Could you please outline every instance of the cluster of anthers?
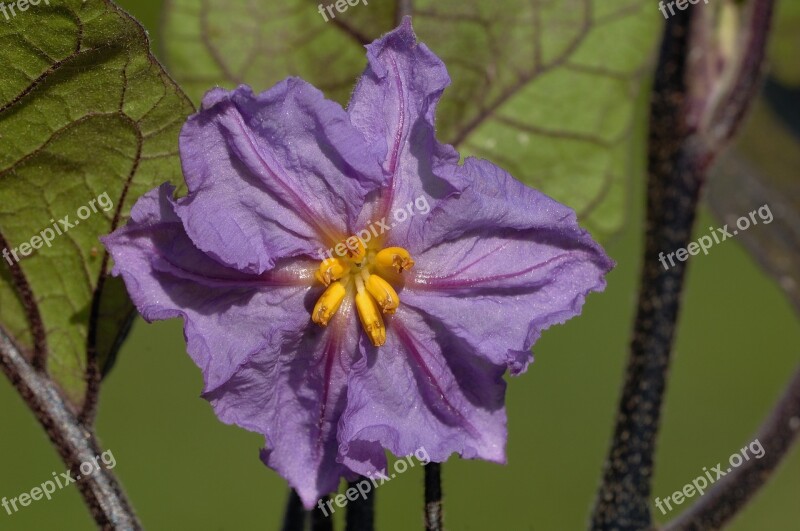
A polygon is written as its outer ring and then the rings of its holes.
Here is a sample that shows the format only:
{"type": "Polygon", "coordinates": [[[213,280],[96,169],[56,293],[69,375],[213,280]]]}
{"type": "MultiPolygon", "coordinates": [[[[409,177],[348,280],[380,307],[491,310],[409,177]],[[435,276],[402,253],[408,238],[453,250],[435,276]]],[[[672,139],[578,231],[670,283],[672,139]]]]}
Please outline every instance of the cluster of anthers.
{"type": "Polygon", "coordinates": [[[315,275],[316,279],[327,287],[316,303],[311,316],[313,322],[321,326],[325,327],[347,297],[355,291],[355,303],[362,327],[376,348],[382,345],[386,342],[386,331],[383,314],[394,314],[400,303],[397,292],[387,278],[396,283],[401,282],[400,273],[413,267],[414,262],[407,250],[400,247],[389,247],[378,250],[369,248],[360,238],[350,238],[346,246],[346,251],[339,257],[329,257],[322,261],[315,275]]]}

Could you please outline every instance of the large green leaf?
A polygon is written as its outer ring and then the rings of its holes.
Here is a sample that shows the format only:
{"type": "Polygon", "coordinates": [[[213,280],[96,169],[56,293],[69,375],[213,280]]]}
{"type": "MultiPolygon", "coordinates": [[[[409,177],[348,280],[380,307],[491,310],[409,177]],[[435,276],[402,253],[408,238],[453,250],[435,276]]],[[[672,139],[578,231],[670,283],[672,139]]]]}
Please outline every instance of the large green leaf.
{"type": "Polygon", "coordinates": [[[0,25],[0,248],[15,249],[19,263],[11,255],[0,267],[0,324],[36,359],[46,359],[48,371],[77,408],[85,400],[88,352],[97,351],[100,370],[106,369],[129,323],[132,308],[119,279],[106,278],[109,260],[97,237],[108,233],[124,221],[135,198],[165,180],[180,181],[177,147],[178,131],[193,106],[150,54],[146,34],[142,27],[108,0],[61,0],[28,7],[0,25]],[[68,228],[58,221],[65,218],[74,227],[68,228]]]}
{"type": "MultiPolygon", "coordinates": [[[[631,131],[640,84],[658,35],[660,14],[656,6],[637,0],[509,0],[499,4],[485,0],[417,0],[411,12],[418,36],[445,60],[454,83],[445,96],[437,120],[440,138],[459,147],[463,153],[485,157],[502,165],[516,177],[577,209],[582,220],[598,236],[608,236],[625,222],[632,153],[631,131]]],[[[288,75],[299,75],[323,89],[332,98],[344,103],[366,62],[362,46],[396,25],[397,2],[377,0],[358,3],[325,23],[316,1],[296,0],[269,3],[238,0],[167,0],[163,33],[164,54],[171,72],[196,101],[214,84],[229,87],[245,82],[260,92],[288,75]]]]}

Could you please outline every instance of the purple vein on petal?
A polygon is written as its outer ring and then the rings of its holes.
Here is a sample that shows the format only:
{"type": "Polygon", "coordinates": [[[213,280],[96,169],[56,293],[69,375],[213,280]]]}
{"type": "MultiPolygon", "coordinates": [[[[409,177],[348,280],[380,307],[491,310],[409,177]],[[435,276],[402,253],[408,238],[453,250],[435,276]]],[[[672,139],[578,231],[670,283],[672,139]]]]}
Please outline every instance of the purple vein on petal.
{"type": "Polygon", "coordinates": [[[387,52],[387,56],[394,75],[399,107],[398,114],[398,121],[393,140],[393,145],[389,155],[388,166],[391,181],[388,188],[388,192],[384,197],[382,207],[382,214],[386,216],[392,205],[396,183],[396,177],[399,161],[399,156],[402,146],[406,117],[405,103],[402,79],[400,75],[396,60],[391,53],[387,52]]]}
{"type": "Polygon", "coordinates": [[[339,313],[329,327],[328,336],[325,341],[320,362],[324,364],[322,388],[319,416],[317,424],[317,438],[314,450],[318,456],[324,451],[323,428],[327,411],[327,407],[333,368],[338,354],[341,352],[345,331],[343,329],[348,321],[349,313],[349,308],[340,308],[345,311],[339,313]]]}
{"type": "Polygon", "coordinates": [[[405,125],[405,103],[403,89],[402,79],[400,75],[396,60],[390,53],[389,58],[395,77],[395,82],[398,94],[399,111],[398,114],[398,125],[394,137],[394,143],[389,162],[389,169],[392,176],[394,188],[394,180],[399,160],[399,153],[402,142],[402,138],[405,125]]]}
{"type": "MultiPolygon", "coordinates": [[[[262,287],[309,287],[313,285],[316,263],[310,263],[306,266],[300,265],[299,260],[279,270],[271,270],[259,275],[253,275],[248,278],[243,278],[246,274],[240,273],[240,278],[231,278],[211,277],[205,274],[192,272],[173,262],[157,245],[153,250],[155,256],[151,265],[158,271],[183,279],[190,280],[213,287],[245,288],[262,287]]],[[[167,228],[176,222],[169,221],[137,227],[125,227],[126,234],[130,236],[138,232],[149,233],[160,227],[167,228]]]]}
{"type": "Polygon", "coordinates": [[[253,152],[266,170],[270,175],[292,199],[292,206],[303,212],[305,216],[306,221],[312,225],[319,235],[325,235],[330,242],[337,242],[341,238],[327,230],[324,224],[320,223],[321,216],[307,205],[285,181],[278,174],[264,158],[256,146],[249,131],[243,122],[241,114],[237,110],[236,117],[236,121],[253,152]]]}
{"type": "MultiPolygon", "coordinates": [[[[396,334],[398,339],[405,349],[408,354],[410,354],[418,369],[421,371],[422,375],[438,395],[446,409],[471,435],[477,439],[481,438],[479,432],[456,407],[452,405],[446,397],[446,393],[441,387],[432,370],[427,364],[419,350],[419,346],[400,319],[397,315],[392,322],[392,327],[396,334]]],[[[421,345],[430,354],[430,350],[421,345]]]]}
{"type": "Polygon", "coordinates": [[[443,289],[455,289],[475,286],[482,283],[503,280],[520,276],[545,267],[550,266],[562,259],[572,257],[571,253],[567,252],[555,256],[543,262],[535,264],[527,268],[518,271],[485,277],[450,280],[454,277],[461,274],[492,254],[488,253],[460,269],[446,276],[436,276],[419,273],[408,278],[407,286],[423,290],[428,289],[432,290],[443,289]]]}
{"type": "Polygon", "coordinates": [[[251,279],[237,278],[229,278],[211,277],[204,274],[194,273],[185,269],[171,261],[163,254],[158,254],[158,260],[153,262],[154,269],[185,280],[191,280],[210,287],[239,288],[272,287],[311,287],[314,281],[313,272],[315,268],[311,266],[290,272],[286,270],[276,271],[268,271],[260,275],[254,275],[251,279]]]}

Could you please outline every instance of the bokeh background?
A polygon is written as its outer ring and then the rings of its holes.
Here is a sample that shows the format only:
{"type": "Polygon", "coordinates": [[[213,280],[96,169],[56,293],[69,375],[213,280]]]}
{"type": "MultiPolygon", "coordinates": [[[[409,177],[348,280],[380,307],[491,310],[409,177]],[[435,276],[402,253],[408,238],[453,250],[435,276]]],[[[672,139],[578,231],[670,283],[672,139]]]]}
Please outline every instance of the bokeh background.
{"type": "MultiPolygon", "coordinates": [[[[590,296],[581,317],[545,332],[533,351],[536,359],[526,375],[510,379],[507,398],[509,422],[508,466],[452,459],[444,466],[445,524],[453,530],[509,529],[539,531],[585,529],[612,428],[634,310],[643,233],[643,181],[633,178],[633,198],[625,229],[605,247],[619,265],[609,276],[606,292],[590,296]]],[[[262,437],[219,423],[207,403],[200,398],[201,374],[187,356],[179,320],[149,325],[138,319],[102,391],[97,430],[101,443],[117,458],[116,470],[146,529],[250,530],[279,528],[288,490],[282,479],[258,460],[262,437]]],[[[736,240],[730,240],[691,260],[659,444],[653,495],[664,498],[748,443],[800,359],[800,327],[794,310],[780,291],[736,240]]],[[[4,377],[0,379],[0,496],[16,497],[65,469],[39,425],[4,377]]],[[[792,530],[800,527],[800,453],[796,449],[773,479],[733,525],[732,530],[792,530]]],[[[11,516],[0,511],[0,530],[93,529],[94,525],[74,485],[56,493],[52,501],[39,501],[11,516]]],[[[417,466],[377,490],[377,527],[384,531],[422,528],[422,470],[417,466]]],[[[161,5],[160,0],[118,1],[155,36],[161,5]]],[[[698,234],[720,224],[704,207],[697,224],[698,234]]],[[[643,120],[639,120],[637,137],[643,138],[643,120]]],[[[769,231],[771,226],[759,225],[750,231],[769,231]]],[[[633,172],[642,176],[641,163],[633,172]]]]}

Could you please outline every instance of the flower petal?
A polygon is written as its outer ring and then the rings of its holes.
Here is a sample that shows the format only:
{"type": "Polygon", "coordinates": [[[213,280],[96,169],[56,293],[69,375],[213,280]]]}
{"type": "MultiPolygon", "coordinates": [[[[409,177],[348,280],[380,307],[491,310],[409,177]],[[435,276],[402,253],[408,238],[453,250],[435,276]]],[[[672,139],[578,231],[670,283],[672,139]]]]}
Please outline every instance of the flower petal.
{"type": "Polygon", "coordinates": [[[467,187],[457,196],[438,203],[412,240],[417,245],[411,250],[417,262],[400,297],[404,304],[413,306],[466,341],[478,352],[494,363],[507,363],[514,375],[523,372],[532,359],[530,348],[543,330],[554,324],[562,323],[579,313],[588,291],[602,291],[605,286],[604,275],[613,267],[613,263],[589,234],[578,226],[574,212],[550,198],[518,182],[501,169],[486,161],[469,158],[459,171],[467,187]]]}
{"type": "Polygon", "coordinates": [[[132,210],[132,218],[127,225],[102,239],[115,261],[114,275],[122,274],[131,298],[145,320],[150,321],[179,317],[183,318],[188,353],[203,372],[206,390],[213,389],[228,380],[233,373],[249,356],[281,341],[282,335],[305,326],[309,319],[308,308],[303,304],[313,281],[313,262],[282,265],[269,272],[260,275],[248,274],[223,266],[195,247],[185,232],[181,222],[174,212],[173,186],[166,184],[141,197],[132,210]]]}
{"type": "Polygon", "coordinates": [[[230,92],[217,88],[206,94],[201,110],[187,121],[181,133],[180,144],[183,169],[190,194],[178,202],[177,213],[184,222],[188,234],[198,246],[219,261],[247,272],[260,273],[273,267],[277,259],[305,254],[316,256],[319,249],[329,247],[352,233],[352,225],[368,193],[382,183],[384,178],[379,161],[360,132],[351,125],[347,113],[336,103],[325,99],[320,91],[300,79],[290,78],[257,96],[245,85],[230,92]]]}
{"type": "Polygon", "coordinates": [[[203,396],[210,401],[221,421],[265,435],[267,447],[261,452],[262,461],[281,474],[298,493],[307,509],[311,509],[320,497],[336,490],[341,478],[355,479],[356,475],[338,461],[337,424],[346,403],[345,388],[348,368],[357,352],[355,323],[351,315],[352,307],[344,304],[326,330],[310,323],[285,337],[276,354],[270,350],[264,350],[249,358],[226,383],[203,396]]]}
{"type": "MultiPolygon", "coordinates": [[[[388,176],[380,200],[363,212],[359,219],[359,225],[365,226],[384,217],[391,222],[395,211],[405,209],[409,203],[422,198],[429,204],[454,192],[459,187],[448,179],[448,167],[454,166],[459,160],[458,154],[450,145],[442,145],[436,140],[434,126],[436,106],[443,91],[451,83],[443,62],[422,43],[417,42],[408,16],[398,28],[367,46],[368,65],[353,93],[348,109],[353,124],[368,138],[374,142],[373,150],[383,154],[383,166],[388,176]]],[[[420,218],[412,217],[406,222],[396,223],[390,234],[391,241],[403,241],[405,234],[420,218]]]]}
{"type": "Polygon", "coordinates": [[[283,475],[296,489],[309,509],[321,495],[335,490],[341,477],[353,479],[355,475],[337,461],[336,426],[345,404],[344,384],[351,357],[357,353],[355,320],[351,316],[352,309],[345,304],[326,330],[310,323],[309,313],[320,290],[311,288],[315,263],[278,264],[274,269],[256,276],[221,265],[193,246],[174,210],[171,185],[165,185],[143,196],[134,207],[128,225],[103,239],[115,260],[115,274],[122,274],[135,305],[147,321],[181,316],[184,320],[189,354],[203,371],[205,382],[204,398],[209,400],[220,420],[265,435],[268,448],[262,451],[262,460],[283,475]]]}
{"type": "MultiPolygon", "coordinates": [[[[502,377],[506,366],[493,364],[474,354],[467,343],[415,311],[402,306],[387,326],[387,342],[378,349],[362,338],[361,345],[363,356],[353,364],[348,380],[347,407],[339,426],[340,452],[346,457],[350,455],[353,445],[361,451],[366,443],[374,443],[388,449],[397,456],[406,456],[423,447],[433,461],[444,462],[453,451],[465,458],[478,458],[505,463],[506,419],[504,405],[505,383],[502,377]]],[[[375,472],[374,463],[345,460],[349,467],[360,474],[375,472]]]]}

